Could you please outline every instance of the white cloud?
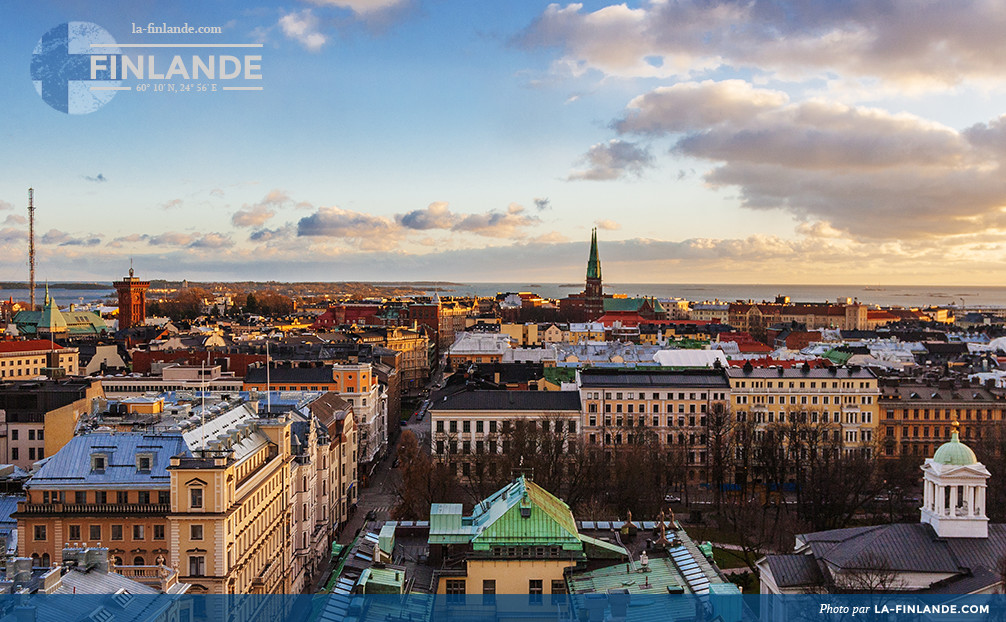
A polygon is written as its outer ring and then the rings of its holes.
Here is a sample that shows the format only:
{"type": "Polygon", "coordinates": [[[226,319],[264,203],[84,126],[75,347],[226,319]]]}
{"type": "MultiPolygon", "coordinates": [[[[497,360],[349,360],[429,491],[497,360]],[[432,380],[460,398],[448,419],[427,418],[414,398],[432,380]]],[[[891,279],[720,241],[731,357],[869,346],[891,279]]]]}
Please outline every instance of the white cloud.
{"type": "Polygon", "coordinates": [[[319,30],[319,21],[310,8],[299,12],[289,13],[280,18],[278,24],[285,36],[298,42],[306,49],[312,52],[319,52],[328,40],[319,30]]]}
{"type": "Polygon", "coordinates": [[[977,0],[959,3],[906,0],[835,2],[831,0],[781,0],[774,2],[738,2],[722,0],[652,0],[635,9],[619,3],[587,11],[581,3],[551,4],[515,41],[528,48],[553,47],[561,50],[554,67],[577,75],[593,69],[609,75],[687,78],[721,68],[750,69],[787,78],[828,77],[835,74],[929,88],[970,79],[998,80],[1006,57],[1006,12],[997,0],[977,0]]]}
{"type": "Polygon", "coordinates": [[[307,0],[313,4],[321,6],[332,6],[347,9],[358,15],[366,15],[372,13],[384,11],[401,7],[407,4],[409,0],[307,0]]]}
{"type": "Polygon", "coordinates": [[[609,219],[602,219],[604,220],[599,220],[594,223],[598,228],[604,230],[613,231],[620,230],[623,226],[619,223],[609,219]]]}

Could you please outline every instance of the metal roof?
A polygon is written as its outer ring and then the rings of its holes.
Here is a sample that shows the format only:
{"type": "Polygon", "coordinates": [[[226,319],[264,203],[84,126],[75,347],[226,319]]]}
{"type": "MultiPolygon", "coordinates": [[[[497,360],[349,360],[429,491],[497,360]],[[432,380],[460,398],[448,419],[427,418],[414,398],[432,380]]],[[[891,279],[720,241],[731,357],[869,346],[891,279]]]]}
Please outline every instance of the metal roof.
{"type": "Polygon", "coordinates": [[[501,411],[571,411],[579,414],[581,410],[580,395],[574,391],[517,391],[495,390],[478,390],[462,392],[447,396],[442,400],[431,404],[430,411],[459,411],[470,410],[501,411]]]}
{"type": "Polygon", "coordinates": [[[177,434],[93,433],[74,437],[62,449],[47,460],[35,475],[26,482],[25,488],[56,489],[104,489],[127,488],[168,489],[170,479],[167,467],[172,456],[181,455],[187,456],[191,455],[183,437],[177,434]],[[137,454],[151,454],[151,470],[141,472],[137,467],[137,454]],[[96,454],[102,454],[106,457],[104,470],[92,470],[92,456],[96,454]]]}
{"type": "Polygon", "coordinates": [[[823,584],[823,577],[817,562],[812,555],[768,555],[765,559],[776,585],[781,588],[823,584]]]}
{"type": "Polygon", "coordinates": [[[729,388],[729,383],[724,371],[696,370],[656,370],[634,371],[627,369],[585,369],[580,372],[580,384],[584,387],[668,387],[729,388]]]}

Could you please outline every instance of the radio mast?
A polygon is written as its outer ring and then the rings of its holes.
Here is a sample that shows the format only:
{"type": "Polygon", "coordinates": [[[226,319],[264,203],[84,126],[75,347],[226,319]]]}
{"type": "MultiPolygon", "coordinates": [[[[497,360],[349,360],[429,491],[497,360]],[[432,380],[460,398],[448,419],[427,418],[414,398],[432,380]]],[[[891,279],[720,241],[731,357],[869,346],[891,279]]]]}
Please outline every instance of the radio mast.
{"type": "Polygon", "coordinates": [[[29,286],[30,308],[33,312],[36,308],[35,299],[35,256],[34,233],[34,214],[35,208],[33,204],[33,188],[29,188],[28,193],[29,202],[28,204],[29,226],[29,286]]]}

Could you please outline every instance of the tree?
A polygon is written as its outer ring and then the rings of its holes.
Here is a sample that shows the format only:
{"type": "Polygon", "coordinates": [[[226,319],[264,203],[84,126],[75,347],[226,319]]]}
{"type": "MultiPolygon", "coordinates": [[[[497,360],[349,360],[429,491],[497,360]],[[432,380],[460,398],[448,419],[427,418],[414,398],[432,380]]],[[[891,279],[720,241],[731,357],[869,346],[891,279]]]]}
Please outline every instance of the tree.
{"type": "Polygon", "coordinates": [[[713,402],[706,414],[707,452],[707,475],[706,479],[714,488],[714,500],[715,506],[718,510],[722,501],[723,490],[726,483],[726,475],[732,464],[734,442],[733,433],[734,421],[731,412],[723,402],[713,402]]]}
{"type": "Polygon", "coordinates": [[[253,293],[248,293],[245,304],[244,309],[245,313],[254,314],[258,312],[258,305],[256,297],[253,293]]]}
{"type": "Polygon", "coordinates": [[[856,567],[834,573],[832,577],[832,593],[884,593],[898,590],[904,587],[904,583],[891,565],[887,558],[871,550],[866,550],[856,557],[852,562],[856,567]]]}
{"type": "Polygon", "coordinates": [[[416,435],[410,430],[404,430],[400,437],[397,453],[400,463],[399,475],[400,479],[395,486],[395,493],[398,500],[391,512],[392,517],[397,520],[425,520],[429,518],[430,504],[438,502],[449,502],[454,500],[457,483],[453,475],[453,471],[448,469],[446,464],[433,461],[429,455],[420,448],[416,435]]]}

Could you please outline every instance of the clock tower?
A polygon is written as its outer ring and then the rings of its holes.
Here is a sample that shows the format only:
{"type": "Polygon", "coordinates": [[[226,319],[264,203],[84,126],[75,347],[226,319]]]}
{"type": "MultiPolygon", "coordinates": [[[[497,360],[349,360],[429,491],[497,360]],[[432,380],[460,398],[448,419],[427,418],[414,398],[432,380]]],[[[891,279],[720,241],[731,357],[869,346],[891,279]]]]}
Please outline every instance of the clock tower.
{"type": "Polygon", "coordinates": [[[135,277],[131,267],[128,276],[113,284],[118,293],[118,312],[119,330],[127,329],[133,326],[144,324],[146,315],[146,291],[150,285],[150,281],[142,281],[135,277]]]}

